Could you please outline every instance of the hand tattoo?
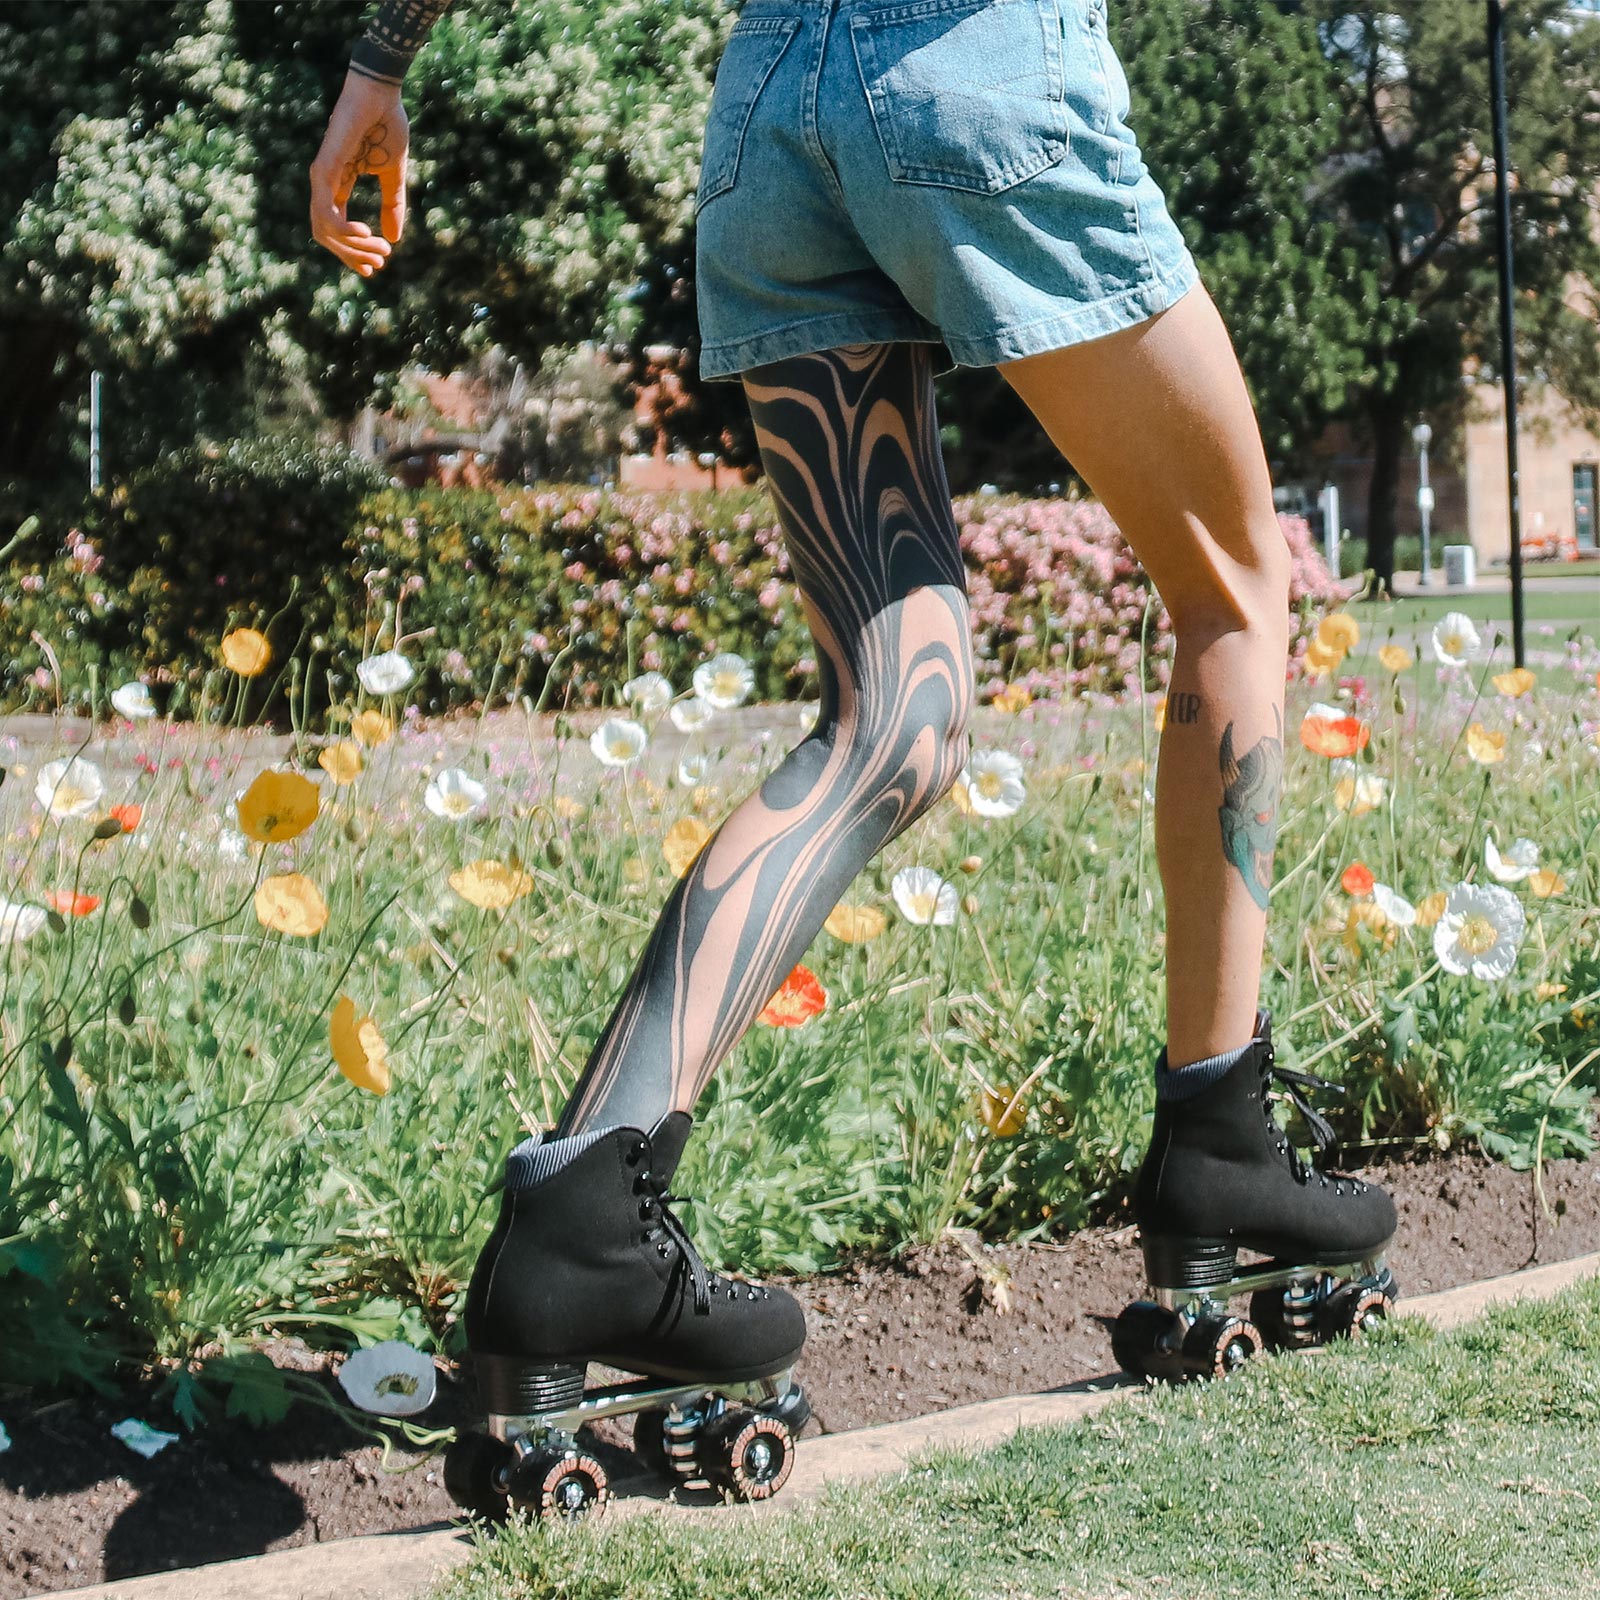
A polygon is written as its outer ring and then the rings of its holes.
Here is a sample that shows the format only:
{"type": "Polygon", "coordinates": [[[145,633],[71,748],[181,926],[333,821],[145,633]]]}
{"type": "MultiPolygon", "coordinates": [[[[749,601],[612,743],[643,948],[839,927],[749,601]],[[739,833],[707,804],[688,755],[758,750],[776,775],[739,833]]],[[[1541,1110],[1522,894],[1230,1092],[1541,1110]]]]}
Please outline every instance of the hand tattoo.
{"type": "Polygon", "coordinates": [[[1227,859],[1239,870],[1253,899],[1264,909],[1268,908],[1283,766],[1282,717],[1274,707],[1279,737],[1265,736],[1240,759],[1234,754],[1232,721],[1228,724],[1220,744],[1220,763],[1225,798],[1219,812],[1224,850],[1227,859]]]}
{"type": "Polygon", "coordinates": [[[345,168],[341,180],[341,188],[347,193],[361,174],[376,172],[391,162],[393,158],[388,147],[389,130],[386,121],[380,120],[367,130],[357,151],[345,168]]]}

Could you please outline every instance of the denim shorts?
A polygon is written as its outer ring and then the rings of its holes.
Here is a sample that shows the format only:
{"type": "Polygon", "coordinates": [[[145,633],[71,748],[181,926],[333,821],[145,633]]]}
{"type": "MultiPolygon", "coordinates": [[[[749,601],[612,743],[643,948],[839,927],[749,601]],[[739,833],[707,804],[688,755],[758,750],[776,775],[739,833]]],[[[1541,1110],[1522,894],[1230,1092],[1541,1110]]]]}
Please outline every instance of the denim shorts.
{"type": "Polygon", "coordinates": [[[1128,126],[1129,86],[1107,32],[1105,0],[747,0],[732,29],[713,89],[697,197],[697,285],[703,379],[724,378],[774,360],[842,345],[904,341],[942,343],[960,365],[987,366],[1109,334],[1166,309],[1198,281],[1194,261],[1128,126]]]}

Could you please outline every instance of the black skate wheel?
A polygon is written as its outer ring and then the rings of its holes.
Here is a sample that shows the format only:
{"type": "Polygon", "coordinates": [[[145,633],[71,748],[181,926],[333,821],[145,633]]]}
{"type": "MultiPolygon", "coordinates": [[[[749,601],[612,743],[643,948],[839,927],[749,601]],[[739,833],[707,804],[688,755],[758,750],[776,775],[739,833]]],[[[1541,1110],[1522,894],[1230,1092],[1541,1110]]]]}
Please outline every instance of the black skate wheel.
{"type": "Polygon", "coordinates": [[[446,1490],[467,1515],[496,1523],[504,1520],[509,1511],[508,1474],[514,1459],[513,1448],[503,1441],[481,1433],[464,1433],[457,1436],[446,1452],[443,1469],[446,1490]]]}
{"type": "Polygon", "coordinates": [[[1182,1352],[1187,1375],[1199,1378],[1223,1378],[1242,1368],[1263,1350],[1265,1342],[1259,1329],[1245,1317],[1229,1316],[1201,1318],[1192,1326],[1185,1338],[1182,1352]]]}
{"type": "Polygon", "coordinates": [[[1120,1313],[1112,1330],[1112,1353],[1121,1370],[1134,1377],[1151,1378],[1172,1375],[1166,1372],[1169,1339],[1176,1326],[1176,1315],[1151,1301],[1138,1301],[1130,1304],[1120,1313]]]}
{"type": "Polygon", "coordinates": [[[1325,1322],[1328,1337],[1360,1340],[1387,1320],[1393,1311],[1393,1300],[1387,1291],[1374,1283],[1349,1284],[1328,1300],[1325,1322]]]}
{"type": "Polygon", "coordinates": [[[602,1514],[610,1499],[609,1477],[594,1457],[576,1450],[546,1448],[534,1451],[517,1461],[509,1473],[510,1503],[537,1517],[572,1521],[602,1514]]]}
{"type": "Polygon", "coordinates": [[[788,1479],[794,1463],[794,1438],[785,1420],[766,1411],[734,1407],[708,1425],[700,1440],[700,1462],[707,1481],[739,1502],[757,1502],[771,1499],[788,1479]]]}
{"type": "Polygon", "coordinates": [[[757,1409],[764,1413],[781,1419],[787,1426],[792,1435],[798,1436],[813,1414],[808,1398],[798,1383],[792,1383],[783,1396],[762,1403],[757,1409]]]}

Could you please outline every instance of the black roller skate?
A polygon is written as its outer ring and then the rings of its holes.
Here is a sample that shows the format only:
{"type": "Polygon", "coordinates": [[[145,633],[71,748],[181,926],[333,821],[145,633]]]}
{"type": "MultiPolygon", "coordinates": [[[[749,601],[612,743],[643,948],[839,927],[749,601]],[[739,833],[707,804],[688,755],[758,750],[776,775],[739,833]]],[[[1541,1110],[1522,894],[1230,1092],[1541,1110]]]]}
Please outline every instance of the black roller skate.
{"type": "Polygon", "coordinates": [[[668,1188],[692,1122],[677,1111],[647,1133],[623,1128],[546,1145],[531,1137],[508,1156],[500,1219],[474,1270],[466,1301],[465,1330],[489,1431],[459,1437],[444,1461],[446,1487],[468,1513],[496,1521],[517,1505],[536,1515],[575,1517],[603,1510],[610,1493],[606,1471],[575,1439],[580,1426],[602,1418],[636,1415],[635,1449],[649,1463],[683,1481],[703,1481],[740,1500],[765,1500],[781,1489],[793,1465],[795,1437],[810,1411],[790,1372],[806,1337],[803,1309],[789,1294],[708,1273],[671,1204],[668,1188]],[[590,1389],[585,1383],[590,1362],[638,1375],[637,1381],[590,1389]]]}
{"type": "Polygon", "coordinates": [[[1332,1130],[1299,1091],[1339,1086],[1276,1066],[1268,1012],[1261,1011],[1250,1047],[1221,1077],[1186,1099],[1158,1098],[1152,1140],[1137,1181],[1134,1204],[1151,1298],[1125,1307],[1113,1330],[1113,1350],[1120,1367],[1136,1376],[1176,1381],[1226,1375],[1263,1349],[1317,1345],[1335,1337],[1360,1337],[1389,1315],[1399,1290],[1383,1256],[1397,1226],[1394,1206],[1386,1191],[1362,1181],[1317,1171],[1292,1149],[1267,1096],[1276,1083],[1304,1118],[1320,1153],[1334,1140],[1332,1130]],[[1250,1295],[1248,1317],[1229,1310],[1229,1301],[1250,1295]],[[1239,1264],[1241,1250],[1266,1258],[1239,1264]]]}

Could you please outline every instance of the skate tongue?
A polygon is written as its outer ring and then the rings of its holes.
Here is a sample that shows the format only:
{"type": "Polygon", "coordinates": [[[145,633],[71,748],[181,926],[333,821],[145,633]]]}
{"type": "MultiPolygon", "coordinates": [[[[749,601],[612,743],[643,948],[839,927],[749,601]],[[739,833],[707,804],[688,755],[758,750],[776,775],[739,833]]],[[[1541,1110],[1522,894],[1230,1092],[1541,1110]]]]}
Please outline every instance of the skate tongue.
{"type": "Polygon", "coordinates": [[[648,1133],[651,1150],[651,1170],[668,1184],[676,1171],[693,1126],[693,1118],[684,1111],[672,1111],[660,1119],[648,1133]]]}

